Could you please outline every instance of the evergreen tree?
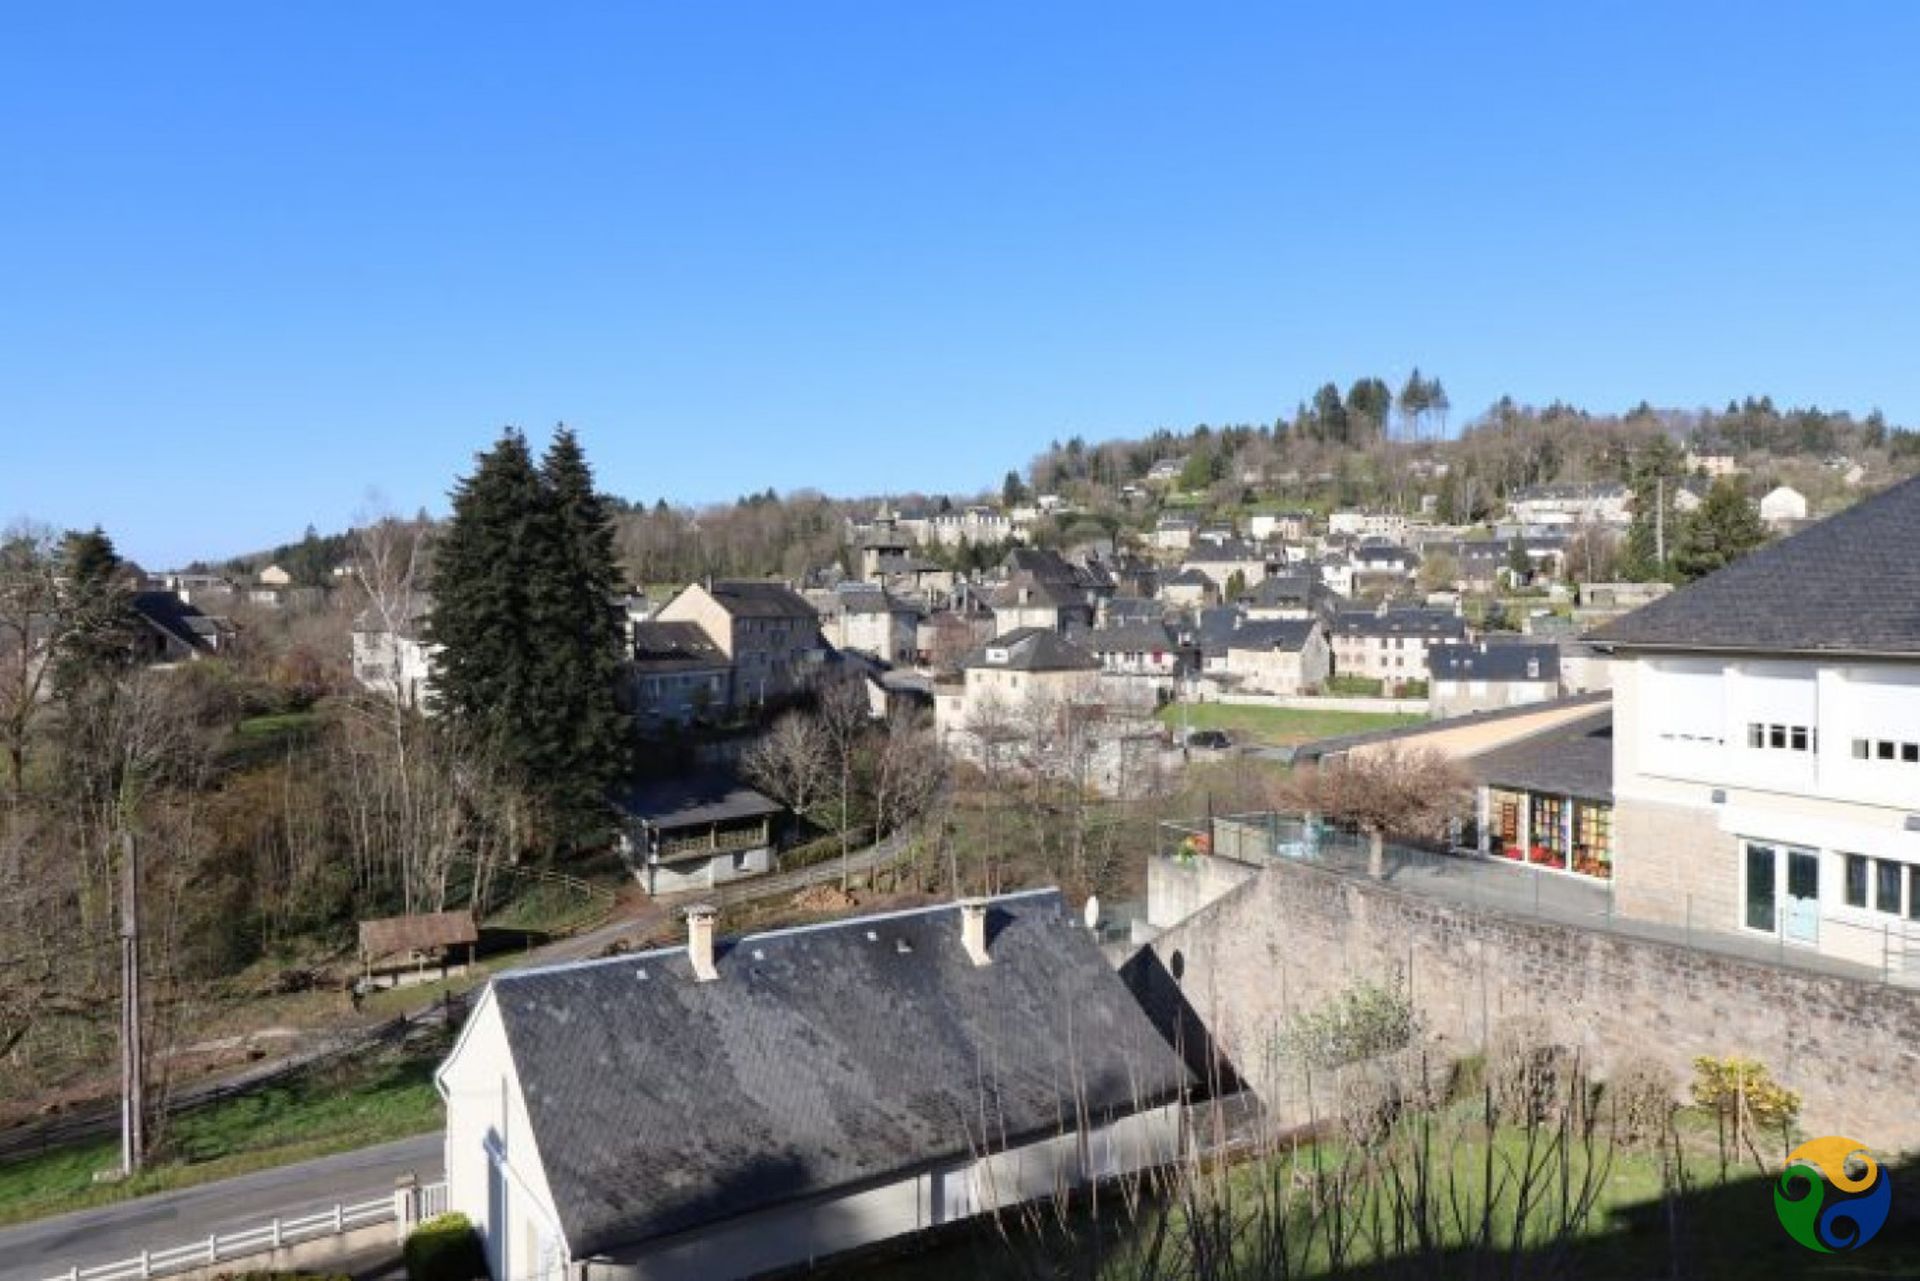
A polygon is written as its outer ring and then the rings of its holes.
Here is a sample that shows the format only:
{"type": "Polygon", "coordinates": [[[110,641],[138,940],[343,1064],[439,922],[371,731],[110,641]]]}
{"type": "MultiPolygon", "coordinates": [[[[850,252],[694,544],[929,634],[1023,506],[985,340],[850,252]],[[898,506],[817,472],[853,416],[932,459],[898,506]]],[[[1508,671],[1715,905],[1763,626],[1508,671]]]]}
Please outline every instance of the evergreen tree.
{"type": "Polygon", "coordinates": [[[1681,452],[1667,436],[1657,435],[1632,458],[1629,465],[1628,482],[1633,492],[1633,514],[1619,571],[1627,581],[1660,581],[1672,577],[1672,553],[1681,528],[1673,503],[1685,464],[1681,452]],[[1667,555],[1664,562],[1661,555],[1661,527],[1663,523],[1667,555]]]}
{"type": "Polygon", "coordinates": [[[1349,434],[1353,444],[1370,445],[1385,435],[1391,412],[1392,394],[1387,384],[1376,376],[1355,380],[1347,393],[1345,409],[1349,434]]]}
{"type": "Polygon", "coordinates": [[[1003,506],[1010,509],[1025,502],[1027,497],[1027,491],[1018,473],[1010,469],[1005,474],[1001,493],[1003,506]]]}
{"type": "Polygon", "coordinates": [[[1735,482],[1723,478],[1713,484],[1700,508],[1684,522],[1672,556],[1674,572],[1681,581],[1690,581],[1725,567],[1767,541],[1767,531],[1754,506],[1735,482]]]}
{"type": "Polygon", "coordinates": [[[132,594],[123,574],[124,566],[111,539],[97,526],[89,531],[68,531],[59,549],[61,634],[54,673],[56,690],[68,695],[94,677],[112,673],[130,661],[136,622],[132,607],[132,594]]]}
{"type": "Polygon", "coordinates": [[[1325,442],[1344,445],[1352,442],[1346,407],[1337,386],[1330,382],[1325,384],[1316,392],[1313,403],[1313,412],[1317,427],[1317,437],[1325,442]]]}
{"type": "Polygon", "coordinates": [[[553,755],[547,792],[566,821],[565,837],[572,842],[593,836],[606,816],[606,795],[628,772],[629,725],[618,701],[622,659],[622,632],[612,604],[619,587],[612,521],[603,499],[595,492],[592,472],[572,430],[560,427],[542,462],[542,479],[558,537],[554,590],[532,594],[533,624],[543,643],[543,697],[537,708],[549,723],[541,738],[553,755]]]}
{"type": "Polygon", "coordinates": [[[433,580],[434,600],[426,636],[437,647],[432,702],[448,728],[478,744],[509,777],[539,801],[553,781],[549,773],[558,755],[558,737],[552,730],[554,690],[544,688],[543,647],[553,639],[542,633],[559,611],[566,593],[548,577],[562,570],[559,534],[549,496],[520,432],[509,429],[491,450],[477,456],[475,471],[455,484],[451,516],[436,546],[433,580]]]}

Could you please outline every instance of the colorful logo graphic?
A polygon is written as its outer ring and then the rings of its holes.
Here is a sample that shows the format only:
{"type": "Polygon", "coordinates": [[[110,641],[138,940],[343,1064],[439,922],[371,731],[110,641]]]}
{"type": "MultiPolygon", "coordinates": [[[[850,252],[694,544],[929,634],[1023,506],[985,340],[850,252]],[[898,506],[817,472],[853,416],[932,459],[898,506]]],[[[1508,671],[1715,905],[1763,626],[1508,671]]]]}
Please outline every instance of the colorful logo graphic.
{"type": "Polygon", "coordinates": [[[1891,1182],[1883,1167],[1865,1152],[1865,1145],[1840,1135],[1812,1139],[1793,1150],[1773,1194],[1776,1212],[1783,1227],[1800,1244],[1815,1252],[1830,1253],[1858,1249],[1872,1239],[1887,1221],[1891,1203],[1891,1182]]]}

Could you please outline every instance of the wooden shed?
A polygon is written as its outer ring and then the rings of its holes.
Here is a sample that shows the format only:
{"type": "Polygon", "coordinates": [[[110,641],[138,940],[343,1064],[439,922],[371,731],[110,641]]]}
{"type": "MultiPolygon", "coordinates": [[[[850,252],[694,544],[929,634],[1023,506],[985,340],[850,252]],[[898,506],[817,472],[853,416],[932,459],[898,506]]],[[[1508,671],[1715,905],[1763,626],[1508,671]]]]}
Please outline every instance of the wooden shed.
{"type": "Polygon", "coordinates": [[[359,949],[364,986],[397,986],[408,981],[420,981],[429,975],[444,978],[453,966],[471,966],[479,933],[471,911],[461,910],[429,914],[402,916],[362,921],[359,926],[359,949]]]}

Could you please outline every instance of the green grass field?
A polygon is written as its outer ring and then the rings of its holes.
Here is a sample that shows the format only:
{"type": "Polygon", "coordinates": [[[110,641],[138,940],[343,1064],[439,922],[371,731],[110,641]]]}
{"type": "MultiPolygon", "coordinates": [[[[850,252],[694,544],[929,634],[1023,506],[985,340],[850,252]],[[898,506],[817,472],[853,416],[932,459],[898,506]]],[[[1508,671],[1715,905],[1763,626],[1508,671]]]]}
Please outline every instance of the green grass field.
{"type": "Polygon", "coordinates": [[[1427,718],[1417,714],[1373,713],[1204,703],[1163,707],[1159,719],[1177,730],[1184,723],[1191,729],[1224,729],[1239,739],[1271,746],[1294,746],[1315,740],[1418,723],[1427,718]]]}
{"type": "Polygon", "coordinates": [[[211,1105],[172,1119],[146,1171],[127,1182],[95,1183],[95,1173],[117,1166],[118,1144],[103,1140],[0,1164],[0,1224],[13,1223],[219,1179],[434,1130],[442,1124],[443,1112],[430,1078],[446,1047],[438,1041],[304,1074],[231,1101],[211,1105]]]}

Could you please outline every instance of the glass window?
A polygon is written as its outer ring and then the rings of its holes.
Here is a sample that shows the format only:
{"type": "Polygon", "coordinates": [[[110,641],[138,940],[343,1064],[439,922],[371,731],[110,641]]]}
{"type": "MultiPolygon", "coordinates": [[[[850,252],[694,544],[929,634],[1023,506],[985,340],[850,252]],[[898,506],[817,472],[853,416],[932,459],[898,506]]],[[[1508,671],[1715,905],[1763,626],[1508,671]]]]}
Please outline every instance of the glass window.
{"type": "Polygon", "coordinates": [[[1746,876],[1745,923],[1751,929],[1773,932],[1777,929],[1775,904],[1776,896],[1776,852],[1772,847],[1749,842],[1746,847],[1745,872],[1746,876]]]}
{"type": "Polygon", "coordinates": [[[1876,744],[1876,749],[1877,760],[1890,761],[1895,759],[1895,745],[1892,741],[1880,740],[1876,744]]]}
{"type": "Polygon", "coordinates": [[[1793,726],[1790,731],[1790,745],[1792,750],[1803,752],[1808,751],[1808,728],[1803,726],[1793,726]]]}
{"type": "Polygon", "coordinates": [[[1845,861],[1844,890],[1844,902],[1848,907],[1863,908],[1867,907],[1869,860],[1865,855],[1848,854],[1843,856],[1845,861]]]}
{"type": "Polygon", "coordinates": [[[1901,748],[1901,758],[1904,763],[1920,763],[1920,743],[1902,743],[1901,748]]]}
{"type": "Polygon", "coordinates": [[[1902,876],[1903,868],[1901,864],[1887,860],[1876,860],[1876,885],[1875,906],[1878,911],[1898,915],[1901,909],[1902,876]]]}
{"type": "Polygon", "coordinates": [[[1908,899],[1907,914],[1909,919],[1920,920],[1920,865],[1909,865],[1908,870],[1908,899]]]}
{"type": "Polygon", "coordinates": [[[1785,748],[1787,743],[1785,725],[1775,724],[1770,726],[1769,743],[1770,747],[1777,749],[1785,748]]]}
{"type": "Polygon", "coordinates": [[[1855,760],[1868,760],[1871,754],[1869,740],[1856,738],[1852,743],[1852,755],[1855,760]]]}
{"type": "Polygon", "coordinates": [[[1764,726],[1759,723],[1750,723],[1748,727],[1748,747],[1755,749],[1763,748],[1765,744],[1764,726]]]}

